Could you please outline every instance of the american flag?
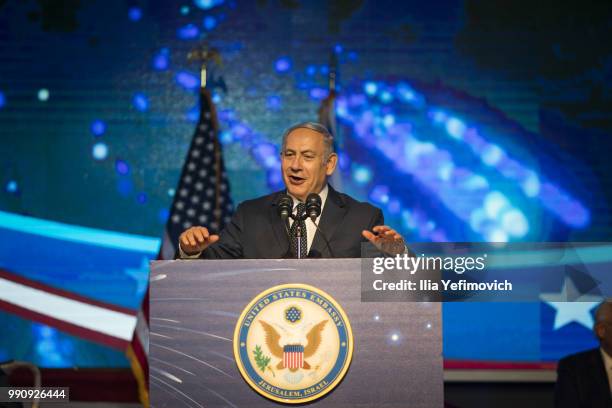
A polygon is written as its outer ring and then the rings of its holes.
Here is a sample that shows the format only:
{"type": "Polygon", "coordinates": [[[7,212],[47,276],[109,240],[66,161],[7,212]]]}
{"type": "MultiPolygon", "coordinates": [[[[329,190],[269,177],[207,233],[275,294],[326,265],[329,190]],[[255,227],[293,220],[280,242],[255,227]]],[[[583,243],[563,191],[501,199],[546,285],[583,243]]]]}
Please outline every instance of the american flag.
{"type": "Polygon", "coordinates": [[[285,345],[283,349],[283,365],[287,368],[292,369],[303,368],[303,363],[304,347],[301,345],[285,345]]]}
{"type": "MultiPolygon", "coordinates": [[[[178,187],[176,190],[158,259],[173,259],[176,253],[179,235],[186,229],[195,225],[205,226],[213,233],[219,233],[230,219],[233,209],[228,180],[226,175],[219,141],[217,136],[218,124],[215,108],[208,89],[200,88],[200,114],[198,123],[183,166],[178,187]]],[[[138,318],[138,322],[131,344],[127,352],[133,371],[138,383],[140,399],[145,408],[149,406],[148,385],[148,291],[138,318]]]]}
{"type": "Polygon", "coordinates": [[[173,259],[177,249],[178,237],[186,229],[195,225],[199,225],[207,227],[211,233],[218,233],[229,222],[234,208],[230,195],[230,190],[222,156],[221,147],[217,136],[218,130],[218,123],[215,108],[208,89],[200,89],[200,116],[182,171],[178,187],[175,193],[168,221],[165,230],[161,251],[161,259],[173,259]]]}

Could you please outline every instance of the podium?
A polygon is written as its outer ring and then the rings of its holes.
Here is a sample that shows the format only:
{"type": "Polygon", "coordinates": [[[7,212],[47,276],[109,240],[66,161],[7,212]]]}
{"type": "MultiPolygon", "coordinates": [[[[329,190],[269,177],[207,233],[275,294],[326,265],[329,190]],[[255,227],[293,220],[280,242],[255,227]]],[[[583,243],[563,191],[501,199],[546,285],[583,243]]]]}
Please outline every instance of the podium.
{"type": "Polygon", "coordinates": [[[307,404],[316,407],[443,407],[443,374],[441,336],[441,303],[361,302],[361,259],[314,259],[282,260],[199,260],[158,261],[151,264],[150,291],[150,345],[149,352],[151,405],[155,407],[277,407],[285,404],[268,399],[257,393],[243,378],[234,357],[233,337],[237,322],[246,306],[263,291],[281,284],[304,284],[313,286],[329,294],[344,309],[352,328],[354,346],[351,364],[342,381],[328,394],[307,404]]]}

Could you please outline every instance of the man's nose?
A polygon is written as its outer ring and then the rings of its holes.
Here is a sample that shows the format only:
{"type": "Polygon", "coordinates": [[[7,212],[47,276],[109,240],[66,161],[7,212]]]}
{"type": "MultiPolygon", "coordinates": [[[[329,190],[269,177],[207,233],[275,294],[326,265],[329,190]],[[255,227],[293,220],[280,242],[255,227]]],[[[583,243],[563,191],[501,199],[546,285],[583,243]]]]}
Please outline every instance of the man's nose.
{"type": "Polygon", "coordinates": [[[298,171],[302,169],[302,162],[300,158],[297,155],[293,157],[290,163],[290,169],[293,171],[298,171]]]}

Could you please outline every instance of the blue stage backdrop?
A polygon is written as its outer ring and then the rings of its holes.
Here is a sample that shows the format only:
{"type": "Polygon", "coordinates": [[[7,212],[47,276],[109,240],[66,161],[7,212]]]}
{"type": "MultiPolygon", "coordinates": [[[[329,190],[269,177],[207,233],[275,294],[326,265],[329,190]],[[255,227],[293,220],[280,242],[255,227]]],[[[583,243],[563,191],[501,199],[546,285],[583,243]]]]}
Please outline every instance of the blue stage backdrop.
{"type": "MultiPolygon", "coordinates": [[[[234,203],[280,189],[278,145],[282,130],[297,121],[317,120],[317,110],[327,95],[330,69],[337,73],[335,109],[341,175],[338,188],[383,208],[387,222],[402,232],[408,241],[607,241],[611,236],[610,199],[612,192],[611,133],[612,3],[563,2],[399,1],[202,0],[40,1],[0,2],[0,269],[3,274],[71,292],[103,304],[137,311],[146,283],[146,261],[155,257],[198,115],[199,65],[187,60],[188,52],[204,42],[218,50],[222,60],[209,69],[208,83],[219,117],[221,143],[234,203]]],[[[546,363],[568,353],[592,346],[592,309],[536,304],[446,305],[444,309],[444,350],[446,359],[546,363]]],[[[0,307],[0,359],[25,359],[47,367],[110,367],[128,365],[122,352],[0,307]]]]}

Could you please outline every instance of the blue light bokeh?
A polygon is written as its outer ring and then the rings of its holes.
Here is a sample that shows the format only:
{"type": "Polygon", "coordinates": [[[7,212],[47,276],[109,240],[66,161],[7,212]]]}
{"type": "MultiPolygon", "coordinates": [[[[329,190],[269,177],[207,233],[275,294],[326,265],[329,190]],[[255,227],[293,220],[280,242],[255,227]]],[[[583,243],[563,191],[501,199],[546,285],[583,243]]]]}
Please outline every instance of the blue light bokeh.
{"type": "Polygon", "coordinates": [[[177,35],[179,39],[184,40],[192,40],[198,37],[199,37],[200,33],[199,28],[194,24],[190,23],[182,27],[177,30],[177,35]]]}
{"type": "Polygon", "coordinates": [[[143,112],[147,111],[149,106],[149,102],[147,97],[145,94],[141,93],[135,93],[132,100],[133,105],[138,111],[143,112]]]}
{"type": "Polygon", "coordinates": [[[154,69],[160,71],[164,71],[168,69],[169,67],[170,59],[169,54],[169,50],[166,48],[162,48],[158,53],[154,55],[153,60],[153,65],[154,69]]]}
{"type": "Polygon", "coordinates": [[[118,175],[125,175],[129,174],[130,170],[128,163],[123,160],[116,160],[115,165],[115,169],[118,175]]]}
{"type": "Polygon", "coordinates": [[[186,71],[179,71],[176,76],[176,82],[182,87],[188,90],[193,90],[199,86],[199,78],[190,72],[186,71]]]}
{"type": "Polygon", "coordinates": [[[142,17],[142,10],[138,7],[131,7],[128,11],[128,16],[130,20],[135,21],[139,21],[142,17]]]}
{"type": "Polygon", "coordinates": [[[92,154],[95,160],[105,160],[108,155],[108,146],[104,143],[100,142],[95,144],[94,145],[92,149],[92,154]]]}
{"type": "Polygon", "coordinates": [[[11,194],[14,194],[18,192],[19,191],[19,187],[17,181],[13,180],[9,180],[5,185],[5,191],[11,194]]]}
{"type": "Polygon", "coordinates": [[[216,6],[223,4],[224,0],[194,0],[194,4],[199,8],[204,10],[208,10],[216,6]]]}
{"type": "Polygon", "coordinates": [[[93,121],[91,125],[91,131],[94,136],[101,136],[105,133],[106,129],[106,123],[103,121],[98,119],[98,120],[93,121]]]}
{"type": "Polygon", "coordinates": [[[215,17],[211,16],[206,16],[203,21],[203,25],[205,29],[209,31],[214,29],[216,27],[217,23],[217,21],[215,17]]]}
{"type": "Polygon", "coordinates": [[[291,68],[292,66],[291,59],[288,57],[282,57],[278,59],[277,59],[274,66],[275,66],[275,70],[280,73],[284,73],[288,72],[291,68]]]}

